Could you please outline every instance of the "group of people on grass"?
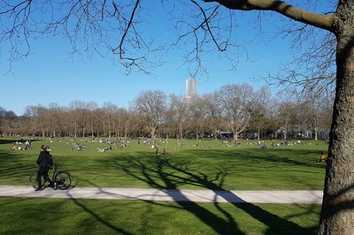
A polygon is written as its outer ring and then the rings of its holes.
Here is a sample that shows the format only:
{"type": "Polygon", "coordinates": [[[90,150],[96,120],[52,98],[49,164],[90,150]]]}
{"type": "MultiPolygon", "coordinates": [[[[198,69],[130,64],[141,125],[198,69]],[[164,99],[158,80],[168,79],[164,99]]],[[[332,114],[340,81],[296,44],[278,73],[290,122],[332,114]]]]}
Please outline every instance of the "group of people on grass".
{"type": "MultiPolygon", "coordinates": [[[[53,183],[49,177],[48,173],[49,171],[53,166],[53,158],[51,154],[50,155],[51,150],[49,146],[47,145],[43,145],[42,144],[40,153],[36,162],[38,166],[37,177],[38,187],[37,185],[36,191],[38,191],[42,189],[45,182],[49,182],[49,187],[53,186],[53,183]]],[[[327,161],[328,157],[329,156],[322,151],[320,153],[320,157],[319,162],[323,162],[327,161]]],[[[158,152],[158,147],[153,145],[156,149],[156,155],[158,152]]]]}
{"type": "Polygon", "coordinates": [[[32,148],[32,144],[31,140],[22,141],[22,140],[20,141],[16,141],[14,145],[13,143],[10,147],[11,151],[18,151],[31,150],[32,148]]]}

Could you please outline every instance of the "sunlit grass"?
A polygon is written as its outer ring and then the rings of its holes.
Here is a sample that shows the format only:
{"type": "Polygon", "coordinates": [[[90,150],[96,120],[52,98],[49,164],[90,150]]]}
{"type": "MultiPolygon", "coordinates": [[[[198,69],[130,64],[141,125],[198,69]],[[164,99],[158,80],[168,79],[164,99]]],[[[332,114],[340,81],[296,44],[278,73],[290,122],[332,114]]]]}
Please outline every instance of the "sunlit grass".
{"type": "MultiPolygon", "coordinates": [[[[196,175],[207,176],[209,181],[222,173],[224,178],[221,186],[225,189],[246,189],[250,190],[267,189],[321,189],[323,185],[324,171],[324,163],[318,163],[320,151],[327,151],[327,145],[322,142],[309,141],[289,146],[271,147],[271,142],[275,143],[279,141],[266,141],[267,148],[263,149],[256,145],[256,141],[244,141],[239,145],[228,146],[220,141],[203,140],[197,144],[195,140],[185,140],[182,146],[178,145],[175,140],[171,139],[167,145],[161,144],[160,148],[167,148],[167,155],[162,157],[170,163],[196,175]]],[[[39,146],[45,143],[51,146],[55,160],[61,168],[69,171],[73,176],[78,186],[87,186],[91,185],[125,187],[152,187],[149,184],[135,177],[126,170],[142,175],[141,169],[138,169],[130,163],[137,162],[151,169],[155,168],[158,162],[151,145],[140,144],[132,140],[127,149],[115,149],[111,152],[101,153],[97,152],[96,148],[105,144],[93,143],[88,140],[78,140],[88,147],[86,151],[72,151],[71,147],[72,141],[68,138],[55,140],[51,144],[49,140],[33,142],[33,150],[27,151],[10,152],[10,143],[0,144],[0,184],[13,184],[20,185],[27,184],[27,178],[36,168],[35,161],[39,151],[39,146]]],[[[179,169],[173,169],[168,166],[164,166],[164,171],[176,176],[188,179],[189,175],[179,169]]],[[[190,184],[187,179],[185,183],[175,182],[178,188],[195,188],[204,186],[190,184]]],[[[157,176],[156,181],[161,182],[157,176]]],[[[293,144],[297,141],[289,141],[293,144]]],[[[149,172],[153,175],[157,172],[149,172]]],[[[214,183],[218,183],[219,177],[214,183]]]]}

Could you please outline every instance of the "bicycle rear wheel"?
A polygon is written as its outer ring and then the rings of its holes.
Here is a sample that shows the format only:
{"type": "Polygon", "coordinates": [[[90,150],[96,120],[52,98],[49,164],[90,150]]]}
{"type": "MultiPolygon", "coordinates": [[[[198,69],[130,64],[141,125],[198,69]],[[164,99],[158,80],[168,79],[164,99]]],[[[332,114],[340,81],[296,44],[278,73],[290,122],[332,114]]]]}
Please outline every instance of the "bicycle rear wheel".
{"type": "Polygon", "coordinates": [[[69,173],[64,171],[62,171],[57,173],[54,180],[56,185],[56,188],[63,190],[68,189],[71,185],[71,177],[69,173]]]}

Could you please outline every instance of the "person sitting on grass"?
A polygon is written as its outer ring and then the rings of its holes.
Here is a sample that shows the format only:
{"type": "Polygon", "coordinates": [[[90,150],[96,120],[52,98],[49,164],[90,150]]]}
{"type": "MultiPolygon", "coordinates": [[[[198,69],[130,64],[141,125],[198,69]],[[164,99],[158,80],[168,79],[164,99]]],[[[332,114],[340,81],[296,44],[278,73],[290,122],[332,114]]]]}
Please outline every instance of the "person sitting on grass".
{"type": "Polygon", "coordinates": [[[324,162],[328,159],[328,155],[326,153],[325,155],[323,151],[320,152],[320,157],[319,162],[324,162]]]}
{"type": "Polygon", "coordinates": [[[47,181],[49,182],[49,186],[53,185],[52,184],[52,182],[49,177],[48,174],[49,169],[51,169],[53,165],[53,160],[51,155],[50,152],[51,151],[48,145],[42,145],[41,147],[41,151],[36,162],[38,166],[37,177],[38,186],[36,189],[36,191],[38,191],[42,189],[44,183],[47,181]],[[42,177],[45,180],[43,181],[42,181],[42,177]]]}
{"type": "Polygon", "coordinates": [[[15,152],[17,149],[16,145],[14,144],[13,143],[10,147],[11,151],[15,152]]]}

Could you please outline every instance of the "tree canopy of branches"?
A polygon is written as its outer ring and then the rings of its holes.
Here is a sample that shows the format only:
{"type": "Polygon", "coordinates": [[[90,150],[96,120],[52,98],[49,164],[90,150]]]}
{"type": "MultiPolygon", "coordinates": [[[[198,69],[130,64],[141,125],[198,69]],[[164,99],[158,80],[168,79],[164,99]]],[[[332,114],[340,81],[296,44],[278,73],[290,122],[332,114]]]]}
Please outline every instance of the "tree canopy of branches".
{"type": "Polygon", "coordinates": [[[221,108],[222,114],[227,123],[227,125],[233,133],[234,139],[236,143],[239,134],[245,130],[249,123],[250,117],[250,107],[254,97],[253,90],[251,86],[247,85],[237,86],[239,85],[228,85],[221,88],[217,95],[217,99],[219,104],[221,108]]]}

